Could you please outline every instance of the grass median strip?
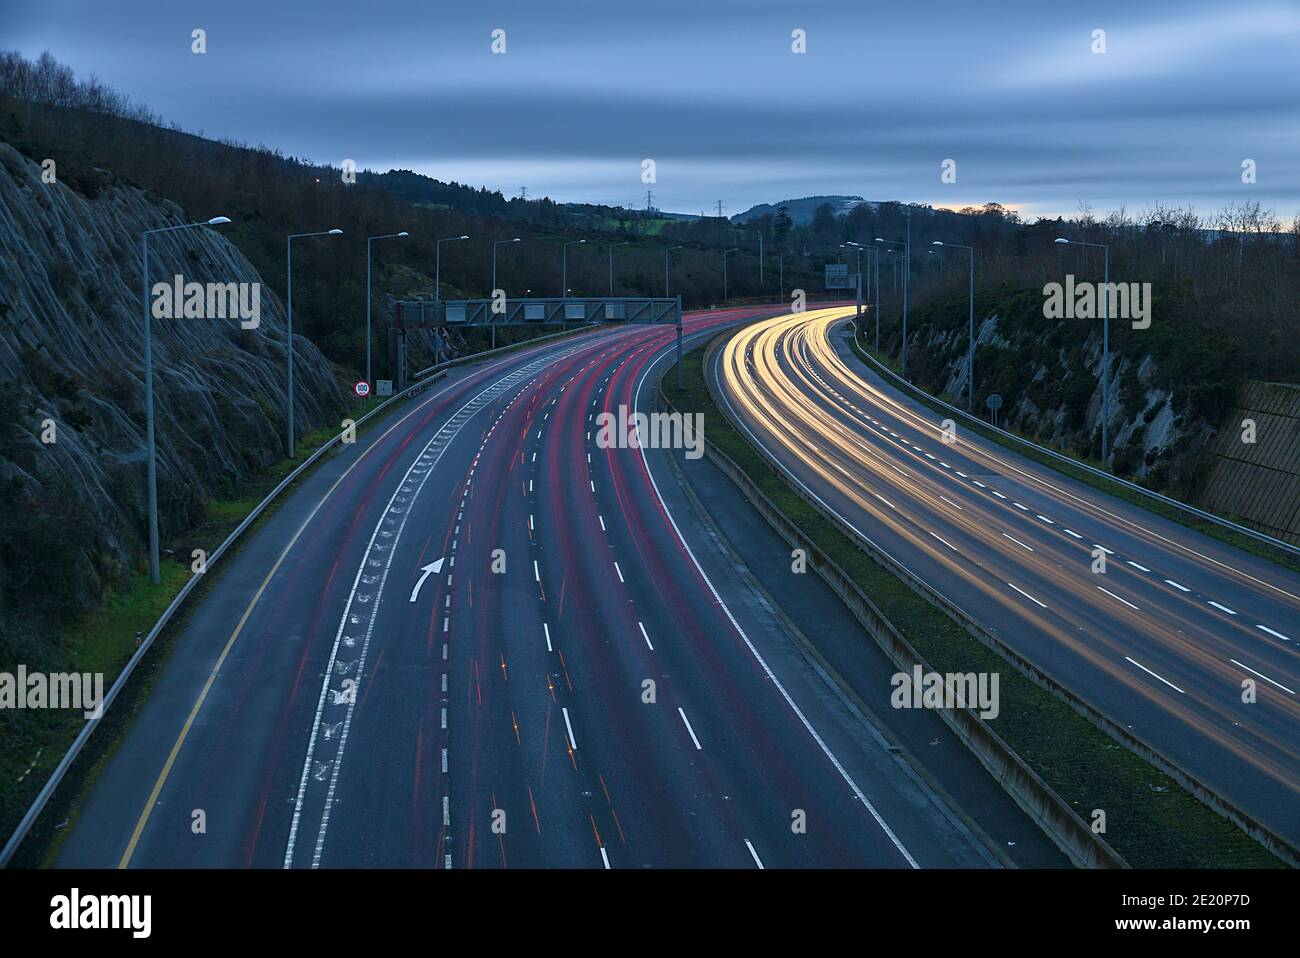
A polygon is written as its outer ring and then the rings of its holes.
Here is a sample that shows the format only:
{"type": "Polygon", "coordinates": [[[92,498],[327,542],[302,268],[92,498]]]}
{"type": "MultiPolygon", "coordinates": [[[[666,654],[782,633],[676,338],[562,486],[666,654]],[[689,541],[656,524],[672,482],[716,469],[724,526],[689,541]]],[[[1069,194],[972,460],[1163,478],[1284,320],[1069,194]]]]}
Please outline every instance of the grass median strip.
{"type": "MultiPolygon", "coordinates": [[[[712,397],[703,372],[704,346],[691,350],[684,358],[684,391],[667,390],[664,397],[681,412],[705,414],[708,440],[732,459],[813,543],[823,556],[837,562],[938,672],[999,672],[1001,711],[992,728],[1086,821],[1092,822],[1095,809],[1105,812],[1105,839],[1135,868],[1210,867],[1282,867],[1282,863],[1244,833],[1205,806],[1167,776],[1110,738],[1063,702],[1042,689],[881,566],[796,493],[739,432],[733,429],[712,397]]],[[[715,340],[734,334],[734,330],[721,333],[715,340]]]]}

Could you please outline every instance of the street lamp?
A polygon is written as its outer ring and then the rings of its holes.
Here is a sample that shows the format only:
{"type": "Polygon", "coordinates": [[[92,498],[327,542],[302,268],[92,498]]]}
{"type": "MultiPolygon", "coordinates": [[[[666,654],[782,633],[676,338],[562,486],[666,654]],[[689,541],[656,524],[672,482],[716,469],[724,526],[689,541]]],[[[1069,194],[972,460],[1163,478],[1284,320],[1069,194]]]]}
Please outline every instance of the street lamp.
{"type": "Polygon", "coordinates": [[[608,254],[609,252],[609,295],[612,299],[614,295],[612,260],[613,248],[630,244],[626,241],[620,243],[610,244],[608,254]]]}
{"type": "Polygon", "coordinates": [[[665,298],[669,297],[669,258],[672,251],[683,249],[683,246],[677,246],[665,249],[665,298]]]}
{"type": "MultiPolygon", "coordinates": [[[[366,383],[373,385],[371,378],[371,244],[375,239],[394,238],[404,238],[410,235],[407,231],[392,234],[386,234],[367,238],[367,294],[366,333],[366,383]]],[[[368,406],[369,393],[363,403],[368,406]]]]}
{"type": "Polygon", "coordinates": [[[584,239],[576,241],[570,241],[563,244],[562,253],[562,298],[566,298],[570,292],[567,286],[567,247],[574,245],[581,245],[588,242],[584,239]]]}
{"type": "Polygon", "coordinates": [[[729,297],[728,293],[727,270],[727,255],[731,252],[738,251],[738,248],[731,248],[723,251],[723,268],[724,290],[724,304],[728,301],[729,297]]]}
{"type": "Polygon", "coordinates": [[[153,390],[151,333],[151,315],[149,299],[148,238],[151,234],[201,227],[230,224],[231,220],[225,216],[216,216],[206,221],[142,231],[142,282],[144,317],[145,391],[147,459],[147,492],[151,583],[160,585],[159,540],[157,504],[156,455],[153,390]]]}
{"type": "Polygon", "coordinates": [[[469,235],[462,235],[460,236],[450,237],[437,240],[436,245],[435,288],[435,301],[441,302],[440,272],[440,260],[441,244],[454,241],[469,240],[469,235]]]}
{"type": "Polygon", "coordinates": [[[904,274],[903,293],[902,340],[900,359],[902,377],[906,380],[906,365],[908,341],[907,337],[909,280],[910,264],[910,216],[908,222],[908,236],[906,242],[900,241],[887,241],[880,237],[875,238],[876,243],[903,247],[903,270],[904,274]]]}
{"type": "Polygon", "coordinates": [[[292,301],[292,239],[327,235],[331,236],[341,235],[342,231],[336,228],[325,231],[288,235],[286,239],[286,310],[287,332],[286,348],[287,382],[286,444],[288,457],[293,458],[294,452],[293,362],[292,301]]]}
{"type": "Polygon", "coordinates": [[[959,244],[945,244],[939,241],[934,241],[931,246],[944,248],[967,249],[969,254],[969,303],[968,326],[968,412],[973,412],[973,390],[974,386],[973,365],[975,349],[973,316],[974,312],[973,271],[973,247],[959,244]]]}
{"type": "MultiPolygon", "coordinates": [[[[497,287],[497,246],[505,244],[517,243],[522,240],[518,237],[507,240],[494,241],[492,253],[492,297],[495,299],[497,287]]],[[[490,323],[491,329],[491,348],[496,349],[495,322],[490,323]]]]}
{"type": "Polygon", "coordinates": [[[1055,238],[1055,244],[1076,245],[1101,248],[1104,254],[1104,271],[1101,298],[1103,325],[1103,360],[1101,369],[1102,391],[1102,467],[1107,468],[1108,444],[1109,396],[1109,318],[1108,314],[1109,284],[1108,274],[1109,268],[1109,250],[1107,244],[1092,243],[1080,241],[1074,241],[1064,238],[1055,238]]]}

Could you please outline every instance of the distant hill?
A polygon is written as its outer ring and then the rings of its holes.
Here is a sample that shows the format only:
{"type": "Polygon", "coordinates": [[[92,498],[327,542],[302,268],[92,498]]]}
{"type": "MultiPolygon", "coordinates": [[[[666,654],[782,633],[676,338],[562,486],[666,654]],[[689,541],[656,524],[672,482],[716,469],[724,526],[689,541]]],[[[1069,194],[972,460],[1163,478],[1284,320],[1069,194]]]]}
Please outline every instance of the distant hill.
{"type": "Polygon", "coordinates": [[[730,218],[733,223],[744,224],[755,218],[769,213],[775,215],[781,207],[786,207],[795,225],[807,225],[811,223],[816,209],[823,204],[830,204],[837,215],[847,214],[852,209],[867,202],[863,197],[852,195],[819,195],[804,198],[784,200],[774,204],[758,204],[745,211],[730,218]]]}

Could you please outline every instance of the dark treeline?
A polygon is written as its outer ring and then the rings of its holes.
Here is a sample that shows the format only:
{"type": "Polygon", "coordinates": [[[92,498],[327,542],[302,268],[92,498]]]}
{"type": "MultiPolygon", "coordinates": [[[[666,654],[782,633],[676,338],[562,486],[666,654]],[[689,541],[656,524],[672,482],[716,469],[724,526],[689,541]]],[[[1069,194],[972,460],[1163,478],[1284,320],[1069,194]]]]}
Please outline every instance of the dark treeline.
{"type": "Polygon", "coordinates": [[[727,292],[732,299],[780,296],[778,260],[783,260],[784,286],[821,294],[823,264],[840,260],[866,272],[878,255],[884,343],[896,357],[900,348],[901,256],[874,238],[899,241],[911,230],[911,358],[923,369],[927,316],[964,318],[967,281],[966,252],[934,248],[933,241],[974,246],[978,319],[1013,307],[1030,322],[1043,285],[1066,276],[1101,281],[1101,250],[1053,244],[1055,237],[1109,244],[1112,282],[1151,282],[1157,302],[1150,331],[1111,324],[1116,353],[1152,354],[1206,418],[1214,419],[1241,378],[1295,381],[1300,364],[1297,305],[1300,300],[1300,219],[1287,224],[1248,199],[1205,217],[1191,210],[1153,206],[1135,217],[1122,210],[1100,220],[1085,208],[1076,217],[1027,223],[997,203],[954,211],[896,202],[864,203],[843,214],[824,204],[806,224],[795,223],[783,207],[738,226],[726,218],[656,219],[656,212],[506,197],[499,192],[439,181],[408,171],[358,172],[356,185],[346,185],[339,169],[285,156],[273,148],[214,141],[181,131],[93,79],[82,81],[46,54],[33,63],[16,54],[0,54],[0,134],[32,158],[56,157],[61,180],[90,196],[117,178],[176,201],[197,219],[224,213],[235,221],[224,229],[277,292],[284,293],[284,235],[338,227],[346,236],[295,245],[295,314],[300,327],[332,360],[354,371],[364,365],[365,237],[408,230],[410,238],[375,243],[376,368],[384,375],[388,348],[386,295],[432,295],[436,239],[469,234],[470,240],[442,244],[443,296],[487,296],[492,286],[492,242],[519,236],[522,242],[498,247],[497,283],[511,295],[560,295],[562,244],[587,240],[568,249],[568,284],[575,296],[605,295],[609,288],[609,252],[613,246],[615,293],[663,296],[665,253],[672,257],[670,290],[690,308],[715,304],[723,299],[722,258],[727,249],[727,292]],[[758,280],[760,236],[764,254],[762,283],[758,280]]]}

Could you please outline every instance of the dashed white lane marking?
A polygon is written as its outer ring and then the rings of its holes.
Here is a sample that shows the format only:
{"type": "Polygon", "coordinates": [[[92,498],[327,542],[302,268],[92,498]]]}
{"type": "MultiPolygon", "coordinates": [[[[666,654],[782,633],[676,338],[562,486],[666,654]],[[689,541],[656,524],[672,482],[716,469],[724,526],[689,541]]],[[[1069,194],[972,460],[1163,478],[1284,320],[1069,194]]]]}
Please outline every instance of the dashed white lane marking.
{"type": "Polygon", "coordinates": [[[1020,510],[1028,512],[1029,511],[1027,507],[1018,502],[1013,502],[1013,505],[1020,510]]]}
{"type": "Polygon", "coordinates": [[[1175,690],[1182,694],[1186,694],[1184,690],[1175,685],[1145,666],[1130,657],[1125,656],[1126,660],[1175,690]]]}
{"type": "Polygon", "coordinates": [[[602,515],[598,515],[598,517],[602,531],[607,531],[602,515]]]}
{"type": "Polygon", "coordinates": [[[625,580],[617,561],[614,562],[614,567],[621,583],[626,581],[625,580]]]}
{"type": "Polygon", "coordinates": [[[992,490],[994,495],[1002,499],[1008,499],[1005,495],[1001,493],[996,490],[992,490]]]}
{"type": "Polygon", "coordinates": [[[562,711],[565,722],[570,745],[573,751],[577,751],[576,743],[572,729],[568,712],[567,707],[562,707],[562,711]]]}
{"type": "Polygon", "coordinates": [[[638,625],[645,641],[650,650],[654,652],[654,648],[642,622],[638,620],[638,625]]]}
{"type": "Polygon", "coordinates": [[[678,711],[693,742],[697,750],[702,750],[702,747],[682,707],[678,707],[678,711]]]}
{"type": "Polygon", "coordinates": [[[1143,572],[1149,573],[1152,570],[1140,564],[1130,560],[1126,560],[1127,564],[1143,572]]]}
{"type": "Polygon", "coordinates": [[[553,651],[551,639],[549,631],[549,627],[547,623],[543,623],[546,644],[548,652],[553,651]]]}
{"type": "Polygon", "coordinates": [[[1237,612],[1215,601],[1211,600],[1207,603],[1229,615],[1237,616],[1237,612]]]}
{"type": "Polygon", "coordinates": [[[765,866],[763,864],[751,842],[747,839],[745,839],[745,844],[757,867],[761,870],[763,870],[765,866]]]}
{"type": "Polygon", "coordinates": [[[611,866],[609,860],[605,847],[601,844],[600,848],[600,852],[605,870],[611,870],[611,866]]]}
{"type": "Polygon", "coordinates": [[[1288,642],[1292,641],[1290,638],[1264,625],[1258,625],[1255,627],[1277,638],[1288,642]]]}
{"type": "Polygon", "coordinates": [[[443,800],[443,822],[444,826],[450,826],[449,797],[444,795],[443,800]]]}
{"type": "Polygon", "coordinates": [[[877,493],[873,493],[878,499],[892,509],[898,508],[892,503],[888,500],[881,496],[877,493]]]}
{"type": "Polygon", "coordinates": [[[1093,548],[1102,552],[1108,555],[1114,555],[1114,552],[1101,545],[1094,543],[1093,548]]]}
{"type": "Polygon", "coordinates": [[[1141,611],[1136,605],[1108,590],[1100,586],[1097,586],[1098,589],[1108,595],[1136,611],[1141,611]]]}
{"type": "Polygon", "coordinates": [[[1003,537],[1008,539],[1025,549],[1031,552],[1035,551],[1032,547],[1010,535],[1002,533],[1003,537]]]}
{"type": "Polygon", "coordinates": [[[1047,517],[1040,514],[1036,514],[1036,518],[1049,524],[1055,524],[1051,519],[1047,517]]]}
{"type": "Polygon", "coordinates": [[[940,494],[939,498],[953,507],[959,511],[964,511],[961,506],[944,496],[940,494]]]}
{"type": "Polygon", "coordinates": [[[535,580],[540,583],[540,573],[537,560],[533,560],[535,575],[535,580]]]}
{"type": "Polygon", "coordinates": [[[1067,528],[1063,530],[1073,538],[1080,540],[1084,538],[1079,534],[1070,529],[1067,528]]]}
{"type": "Polygon", "coordinates": [[[1170,579],[1164,579],[1165,583],[1174,587],[1185,593],[1192,591],[1190,589],[1170,579]]]}
{"type": "Polygon", "coordinates": [[[1285,691],[1293,695],[1297,694],[1293,690],[1279,683],[1265,675],[1247,666],[1235,659],[1230,659],[1229,661],[1241,668],[1263,679],[1276,687],[1285,691]]]}
{"type": "Polygon", "coordinates": [[[935,533],[929,531],[929,534],[953,551],[959,551],[950,543],[935,533]]]}
{"type": "Polygon", "coordinates": [[[1019,593],[1032,601],[1044,609],[1047,608],[1046,604],[1042,602],[1033,596],[1018,587],[1012,583],[1009,582],[1006,584],[1019,593]]]}

